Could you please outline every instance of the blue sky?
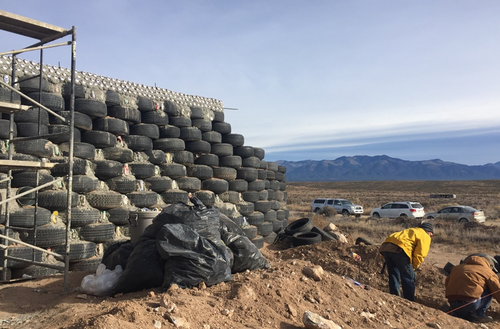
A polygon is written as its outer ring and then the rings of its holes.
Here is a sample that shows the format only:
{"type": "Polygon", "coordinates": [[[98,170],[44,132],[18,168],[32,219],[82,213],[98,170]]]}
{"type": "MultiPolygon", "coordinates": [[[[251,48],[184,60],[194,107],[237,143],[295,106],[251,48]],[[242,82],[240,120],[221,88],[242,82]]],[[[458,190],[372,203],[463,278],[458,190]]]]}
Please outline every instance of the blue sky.
{"type": "MultiPolygon", "coordinates": [[[[172,90],[177,92],[220,99],[226,108],[238,108],[224,112],[233,132],[244,135],[246,145],[265,148],[267,160],[318,160],[357,155],[386,155],[407,160],[435,159],[473,165],[500,161],[500,41],[500,1],[412,1],[380,0],[339,1],[255,0],[250,1],[208,0],[81,1],[37,0],[0,0],[0,9],[65,28],[77,27],[77,70],[172,90]]],[[[35,40],[0,31],[2,51],[21,48],[32,44],[35,40]]],[[[44,51],[44,61],[48,64],[69,67],[69,47],[44,51]]],[[[22,58],[37,60],[39,55],[23,55],[22,58]]]]}

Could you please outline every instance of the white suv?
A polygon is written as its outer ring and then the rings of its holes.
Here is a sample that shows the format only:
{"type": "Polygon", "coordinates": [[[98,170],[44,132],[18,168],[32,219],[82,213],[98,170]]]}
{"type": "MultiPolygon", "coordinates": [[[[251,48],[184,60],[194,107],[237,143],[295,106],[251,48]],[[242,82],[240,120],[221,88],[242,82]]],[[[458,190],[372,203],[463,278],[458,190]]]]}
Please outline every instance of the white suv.
{"type": "Polygon", "coordinates": [[[371,211],[370,216],[374,218],[395,218],[399,217],[418,218],[423,218],[425,214],[425,209],[420,203],[416,202],[393,202],[385,204],[380,208],[375,208],[371,211]]]}
{"type": "Polygon", "coordinates": [[[351,201],[344,199],[320,198],[313,200],[311,206],[311,210],[316,213],[320,213],[324,207],[328,207],[332,208],[339,214],[341,214],[346,217],[353,215],[356,217],[360,217],[364,211],[362,205],[354,205],[351,201]]]}

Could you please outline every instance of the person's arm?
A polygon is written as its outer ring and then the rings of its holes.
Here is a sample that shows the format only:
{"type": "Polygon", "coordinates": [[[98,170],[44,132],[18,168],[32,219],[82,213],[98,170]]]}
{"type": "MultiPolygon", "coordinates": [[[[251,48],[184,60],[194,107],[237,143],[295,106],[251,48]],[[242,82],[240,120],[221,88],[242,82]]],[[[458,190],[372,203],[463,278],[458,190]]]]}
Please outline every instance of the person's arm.
{"type": "Polygon", "coordinates": [[[492,271],[491,270],[491,274],[488,279],[487,277],[486,284],[490,292],[495,299],[500,303],[500,282],[498,276],[492,271]]]}
{"type": "Polygon", "coordinates": [[[416,237],[416,245],[412,255],[412,264],[414,269],[418,269],[420,266],[424,261],[425,257],[427,257],[430,247],[431,239],[429,235],[424,231],[424,235],[417,234],[416,237]]]}

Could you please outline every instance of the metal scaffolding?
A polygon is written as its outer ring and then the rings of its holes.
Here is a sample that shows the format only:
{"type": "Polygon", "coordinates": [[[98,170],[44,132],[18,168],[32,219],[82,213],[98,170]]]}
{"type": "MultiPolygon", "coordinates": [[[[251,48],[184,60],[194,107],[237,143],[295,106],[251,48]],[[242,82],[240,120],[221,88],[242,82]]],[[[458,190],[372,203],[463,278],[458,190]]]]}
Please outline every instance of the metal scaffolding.
{"type": "Polygon", "coordinates": [[[20,261],[40,266],[57,269],[64,272],[64,290],[69,291],[69,259],[71,216],[71,203],[73,172],[74,142],[74,121],[76,53],[76,28],[66,29],[0,10],[0,29],[23,36],[33,38],[40,41],[20,50],[1,52],[0,56],[8,55],[12,56],[12,76],[10,80],[10,84],[0,80],[0,86],[11,91],[11,102],[0,101],[0,113],[10,114],[10,128],[8,141],[9,145],[15,144],[15,141],[47,137],[41,135],[34,137],[22,137],[14,138],[13,134],[14,128],[14,113],[28,110],[34,106],[44,109],[68,125],[70,134],[68,164],[68,175],[55,181],[39,185],[39,169],[51,169],[55,164],[48,162],[25,161],[13,160],[13,154],[12,147],[9,147],[7,160],[0,160],[0,167],[8,170],[6,194],[7,198],[0,203],[5,208],[5,234],[0,234],[0,252],[3,252],[4,260],[0,265],[4,270],[0,281],[7,281],[7,266],[8,260],[20,261]],[[27,52],[34,51],[40,51],[40,67],[38,75],[29,78],[39,78],[39,91],[42,92],[43,66],[43,50],[62,46],[71,46],[70,114],[68,120],[41,104],[40,100],[34,100],[18,90],[15,86],[18,82],[16,76],[16,55],[27,52]],[[39,190],[67,178],[67,202],[65,255],[61,255],[36,246],[36,221],[38,194],[39,190]],[[9,229],[16,229],[9,224],[9,203],[19,198],[34,193],[35,218],[34,233],[34,244],[29,244],[9,236],[9,229]],[[64,259],[64,267],[56,265],[19,258],[8,255],[8,248],[12,243],[30,247],[33,251],[37,250],[64,259]],[[11,188],[12,171],[16,169],[27,169],[36,171],[36,187],[13,196],[11,188]],[[26,99],[33,105],[28,106],[14,103],[13,97],[17,93],[21,98],[26,99]],[[71,35],[71,41],[56,43],[51,42],[71,35]]]}

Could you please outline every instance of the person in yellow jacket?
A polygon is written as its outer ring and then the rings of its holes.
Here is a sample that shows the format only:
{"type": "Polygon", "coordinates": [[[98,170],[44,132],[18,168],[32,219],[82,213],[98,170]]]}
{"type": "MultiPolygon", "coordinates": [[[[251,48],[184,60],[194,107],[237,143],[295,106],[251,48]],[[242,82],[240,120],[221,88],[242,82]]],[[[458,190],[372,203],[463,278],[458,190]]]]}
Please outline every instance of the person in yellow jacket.
{"type": "Polygon", "coordinates": [[[491,267],[490,263],[486,258],[479,256],[471,256],[462,264],[455,266],[451,269],[450,275],[445,280],[445,286],[446,288],[445,295],[448,300],[453,311],[452,315],[474,322],[487,322],[494,321],[492,317],[486,316],[486,312],[491,302],[493,297],[500,303],[500,282],[498,277],[491,267]]]}
{"type": "Polygon", "coordinates": [[[401,296],[400,287],[402,287],[404,298],[414,302],[415,296],[415,270],[418,269],[423,262],[429,251],[432,237],[434,233],[434,228],[431,223],[425,222],[419,225],[419,227],[411,228],[396,232],[387,237],[378,251],[383,255],[388,270],[389,278],[389,290],[391,294],[401,296]]]}

